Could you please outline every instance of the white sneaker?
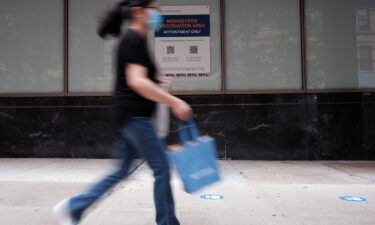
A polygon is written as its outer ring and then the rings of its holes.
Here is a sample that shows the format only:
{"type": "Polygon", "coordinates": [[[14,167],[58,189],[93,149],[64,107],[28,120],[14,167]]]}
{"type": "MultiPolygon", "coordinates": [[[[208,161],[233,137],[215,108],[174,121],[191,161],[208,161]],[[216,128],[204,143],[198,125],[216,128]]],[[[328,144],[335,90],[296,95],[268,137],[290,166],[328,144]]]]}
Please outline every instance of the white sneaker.
{"type": "Polygon", "coordinates": [[[60,225],[77,225],[78,223],[72,217],[69,206],[69,199],[65,199],[55,205],[53,209],[53,212],[58,220],[60,225]]]}

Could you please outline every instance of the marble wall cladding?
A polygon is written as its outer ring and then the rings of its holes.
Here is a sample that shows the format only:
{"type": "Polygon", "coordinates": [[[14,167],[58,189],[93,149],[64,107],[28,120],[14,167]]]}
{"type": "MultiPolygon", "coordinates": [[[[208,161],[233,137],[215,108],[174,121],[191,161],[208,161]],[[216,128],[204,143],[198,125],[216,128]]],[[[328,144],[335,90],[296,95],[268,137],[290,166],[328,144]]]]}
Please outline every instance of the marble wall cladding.
{"type": "Polygon", "coordinates": [[[107,158],[111,157],[112,145],[114,134],[112,127],[112,122],[110,118],[110,107],[106,106],[101,107],[97,106],[91,107],[72,107],[66,109],[66,119],[65,123],[66,133],[66,148],[70,157],[75,158],[107,158]]]}
{"type": "Polygon", "coordinates": [[[231,117],[241,118],[235,123],[229,122],[226,127],[227,139],[228,139],[229,157],[236,159],[247,159],[256,158],[262,160],[305,159],[307,159],[307,151],[303,143],[306,136],[303,131],[304,113],[300,113],[304,111],[303,106],[297,105],[289,106],[291,105],[272,105],[260,106],[244,106],[231,109],[228,110],[228,116],[231,117]]]}
{"type": "Polygon", "coordinates": [[[362,140],[361,147],[362,157],[365,159],[374,159],[375,157],[375,130],[374,132],[375,126],[375,118],[374,114],[375,110],[375,104],[362,104],[362,116],[363,118],[361,122],[362,124],[362,131],[361,129],[362,135],[362,140]]]}
{"type": "MultiPolygon", "coordinates": [[[[215,137],[220,158],[230,159],[277,160],[375,160],[375,154],[375,93],[347,93],[345,94],[289,94],[267,95],[225,95],[203,96],[184,96],[183,98],[192,105],[195,113],[195,119],[202,134],[208,134],[215,137]]],[[[0,157],[58,157],[81,158],[107,158],[112,157],[112,143],[115,136],[111,122],[111,97],[51,97],[49,98],[0,98],[0,157]]],[[[178,143],[177,121],[172,119],[170,133],[166,143],[178,143]]]]}
{"type": "MultiPolygon", "coordinates": [[[[295,110],[294,106],[265,106],[261,105],[251,106],[232,105],[230,106],[204,106],[194,107],[196,114],[195,118],[202,134],[208,134],[214,137],[217,143],[220,158],[271,160],[296,159],[307,159],[307,151],[303,145],[304,138],[302,132],[303,126],[300,125],[303,120],[304,114],[300,114],[298,109],[299,105],[295,110]]],[[[172,133],[176,131],[176,121],[172,126],[172,133]]],[[[177,136],[175,133],[175,142],[177,136]]]]}
{"type": "Polygon", "coordinates": [[[65,139],[66,135],[65,124],[65,110],[59,107],[47,108],[34,108],[25,107],[21,108],[1,108],[0,111],[0,138],[0,157],[64,157],[65,155],[66,144],[65,139]]]}
{"type": "Polygon", "coordinates": [[[312,138],[308,146],[306,146],[309,150],[309,159],[338,160],[355,160],[364,159],[361,145],[363,141],[361,136],[365,135],[362,130],[362,119],[361,104],[339,104],[334,105],[328,104],[309,105],[308,107],[307,113],[310,123],[306,124],[315,134],[310,136],[312,138]]]}

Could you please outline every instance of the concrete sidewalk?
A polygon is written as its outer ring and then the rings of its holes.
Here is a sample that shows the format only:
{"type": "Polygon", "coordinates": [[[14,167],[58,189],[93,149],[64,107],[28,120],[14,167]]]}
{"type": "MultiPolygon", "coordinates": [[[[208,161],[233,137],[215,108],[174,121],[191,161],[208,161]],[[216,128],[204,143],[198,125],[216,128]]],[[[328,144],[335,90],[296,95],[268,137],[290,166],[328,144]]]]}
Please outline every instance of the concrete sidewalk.
{"type": "MultiPolygon", "coordinates": [[[[179,181],[174,174],[172,181],[174,188],[178,217],[182,225],[370,225],[375,225],[375,162],[349,162],[271,161],[220,161],[224,181],[193,196],[183,192],[179,181]],[[337,198],[343,195],[352,195],[365,197],[370,201],[365,203],[345,202],[337,198]],[[198,195],[207,193],[223,194],[226,198],[220,201],[202,200],[198,195]]],[[[93,183],[112,170],[115,160],[55,159],[0,159],[0,225],[52,225],[56,223],[51,214],[51,209],[55,203],[64,198],[82,192],[93,183]]],[[[152,177],[148,166],[137,160],[136,165],[140,165],[128,179],[124,181],[107,197],[90,209],[81,225],[154,225],[154,208],[152,198],[152,177]]]]}

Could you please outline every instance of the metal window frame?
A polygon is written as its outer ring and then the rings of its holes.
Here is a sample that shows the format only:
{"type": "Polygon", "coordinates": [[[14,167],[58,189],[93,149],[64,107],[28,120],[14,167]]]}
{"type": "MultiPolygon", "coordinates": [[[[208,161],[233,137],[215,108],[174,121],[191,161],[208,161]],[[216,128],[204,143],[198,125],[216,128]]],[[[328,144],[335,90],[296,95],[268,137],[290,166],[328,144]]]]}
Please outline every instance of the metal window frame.
{"type": "MultiPolygon", "coordinates": [[[[217,95],[224,94],[228,95],[241,94],[283,94],[324,93],[352,93],[371,92],[375,92],[375,88],[365,89],[361,88],[357,89],[309,89],[307,83],[307,75],[308,69],[306,59],[306,29],[305,18],[306,0],[299,0],[300,16],[300,26],[301,48],[301,65],[302,87],[301,89],[288,90],[286,89],[253,90],[228,90],[226,84],[227,79],[226,42],[225,31],[226,33],[226,18],[225,5],[228,0],[217,0],[220,1],[220,6],[221,50],[221,90],[215,91],[173,91],[172,94],[177,95],[217,95]]],[[[63,10],[63,34],[64,38],[63,45],[63,91],[56,93],[14,93],[4,94],[0,93],[0,98],[3,97],[86,97],[95,96],[99,97],[104,96],[111,96],[112,92],[69,92],[69,23],[69,0],[62,0],[64,5],[63,10]]]]}
{"type": "Polygon", "coordinates": [[[65,97],[68,93],[68,83],[69,59],[69,0],[63,0],[64,2],[64,95],[65,97]]]}

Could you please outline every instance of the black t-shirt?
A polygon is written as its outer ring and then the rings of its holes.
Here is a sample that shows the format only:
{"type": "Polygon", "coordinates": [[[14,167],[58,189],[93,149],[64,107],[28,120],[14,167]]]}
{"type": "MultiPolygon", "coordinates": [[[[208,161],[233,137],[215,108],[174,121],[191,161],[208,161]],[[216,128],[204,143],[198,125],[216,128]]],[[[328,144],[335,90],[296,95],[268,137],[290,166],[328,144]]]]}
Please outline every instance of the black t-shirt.
{"type": "Polygon", "coordinates": [[[156,67],[149,53],[147,45],[147,39],[137,32],[131,29],[128,29],[119,42],[117,53],[117,76],[114,96],[115,116],[116,124],[121,126],[132,117],[151,117],[154,112],[156,103],[141,96],[131,89],[127,84],[125,71],[126,65],[130,63],[142,65],[147,68],[148,74],[148,78],[157,83],[156,67]]]}

